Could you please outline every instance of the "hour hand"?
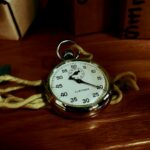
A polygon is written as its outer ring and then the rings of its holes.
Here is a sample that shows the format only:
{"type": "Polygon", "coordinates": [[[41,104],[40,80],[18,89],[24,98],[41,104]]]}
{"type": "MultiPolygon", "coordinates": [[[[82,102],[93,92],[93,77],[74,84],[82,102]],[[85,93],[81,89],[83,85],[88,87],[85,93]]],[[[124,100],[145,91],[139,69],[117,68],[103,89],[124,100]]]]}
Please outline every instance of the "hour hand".
{"type": "Polygon", "coordinates": [[[78,75],[80,71],[79,69],[78,71],[75,71],[70,77],[69,75],[69,80],[73,80],[76,79],[72,77],[75,75],[78,75]]]}
{"type": "Polygon", "coordinates": [[[85,82],[80,79],[73,78],[71,75],[69,78],[69,80],[73,80],[78,83],[83,83],[85,82]]]}
{"type": "Polygon", "coordinates": [[[70,76],[78,75],[80,71],[80,70],[76,71],[70,76]]]}

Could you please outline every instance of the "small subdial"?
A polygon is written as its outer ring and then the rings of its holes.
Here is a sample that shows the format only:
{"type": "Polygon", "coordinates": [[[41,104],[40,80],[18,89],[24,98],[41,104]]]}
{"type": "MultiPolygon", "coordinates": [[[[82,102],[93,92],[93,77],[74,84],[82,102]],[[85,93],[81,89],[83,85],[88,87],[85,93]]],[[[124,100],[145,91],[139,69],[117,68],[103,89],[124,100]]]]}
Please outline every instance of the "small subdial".
{"type": "Polygon", "coordinates": [[[76,68],[78,69],[73,69],[69,70],[68,74],[69,76],[70,78],[70,76],[76,79],[82,79],[85,75],[84,71],[80,68],[76,68]]]}

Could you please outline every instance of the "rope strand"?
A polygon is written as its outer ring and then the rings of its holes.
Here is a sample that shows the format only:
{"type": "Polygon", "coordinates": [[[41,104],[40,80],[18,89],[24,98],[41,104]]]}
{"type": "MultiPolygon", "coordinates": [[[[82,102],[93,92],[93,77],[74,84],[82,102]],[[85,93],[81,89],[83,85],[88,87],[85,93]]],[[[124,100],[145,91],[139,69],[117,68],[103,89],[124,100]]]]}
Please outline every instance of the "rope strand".
{"type": "Polygon", "coordinates": [[[71,49],[75,49],[79,50],[79,53],[85,56],[83,59],[83,60],[87,60],[91,61],[93,57],[93,54],[90,53],[86,51],[80,46],[77,44],[73,44],[71,47],[71,49]]]}
{"type": "Polygon", "coordinates": [[[36,94],[29,97],[25,99],[8,94],[8,93],[22,89],[28,86],[35,86],[33,87],[41,86],[42,84],[42,80],[32,81],[27,80],[18,78],[10,75],[2,75],[4,76],[0,76],[0,83],[7,81],[14,82],[20,85],[12,87],[9,87],[4,89],[0,89],[0,95],[1,93],[0,102],[0,107],[15,109],[22,107],[27,108],[34,109],[38,109],[44,107],[46,105],[43,99],[42,94],[36,94]],[[4,98],[3,96],[4,94],[4,98]]]}
{"type": "Polygon", "coordinates": [[[139,86],[137,84],[137,79],[136,75],[132,72],[128,71],[129,72],[124,72],[119,74],[114,78],[113,83],[113,89],[116,94],[115,93],[112,97],[112,99],[110,103],[111,105],[119,103],[123,98],[123,91],[122,93],[121,88],[122,90],[126,88],[130,88],[135,90],[137,91],[139,90],[139,86]]]}
{"type": "Polygon", "coordinates": [[[22,89],[26,86],[16,86],[12,87],[9,87],[4,89],[0,89],[0,93],[2,94],[7,93],[21,89],[22,89]]]}
{"type": "Polygon", "coordinates": [[[2,75],[4,76],[0,76],[0,83],[6,81],[15,82],[16,83],[25,85],[30,86],[40,86],[42,84],[42,80],[32,81],[27,80],[18,78],[10,75],[2,75]]]}
{"type": "Polygon", "coordinates": [[[19,98],[14,96],[7,98],[0,103],[0,107],[15,109],[22,107],[33,109],[38,109],[45,106],[45,102],[44,104],[42,97],[42,94],[37,94],[33,95],[29,97],[26,99],[19,98]],[[35,101],[34,102],[34,103],[31,102],[35,101]],[[14,102],[11,102],[12,101],[14,102]]]}

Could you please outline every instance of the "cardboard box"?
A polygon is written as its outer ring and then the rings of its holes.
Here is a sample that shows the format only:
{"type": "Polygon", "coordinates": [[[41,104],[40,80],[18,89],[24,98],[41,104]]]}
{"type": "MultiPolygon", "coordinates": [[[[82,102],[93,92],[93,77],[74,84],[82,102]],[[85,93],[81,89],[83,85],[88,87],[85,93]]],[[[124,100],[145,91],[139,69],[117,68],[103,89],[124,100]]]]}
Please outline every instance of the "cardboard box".
{"type": "Polygon", "coordinates": [[[0,3],[0,38],[3,39],[18,40],[23,37],[27,30],[31,24],[36,14],[38,2],[38,0],[1,0],[0,3]]]}
{"type": "Polygon", "coordinates": [[[150,10],[150,0],[122,0],[122,10],[125,10],[121,12],[122,16],[120,20],[121,21],[120,26],[121,24],[120,29],[121,37],[128,39],[146,39],[150,38],[150,16],[149,18],[150,10]]]}
{"type": "Polygon", "coordinates": [[[106,29],[108,20],[109,19],[108,14],[109,9],[107,3],[109,1],[105,0],[64,0],[65,2],[64,6],[65,6],[64,12],[65,11],[67,12],[63,15],[68,19],[65,19],[66,25],[70,30],[74,32],[75,35],[87,34],[91,33],[102,32],[106,29]]]}

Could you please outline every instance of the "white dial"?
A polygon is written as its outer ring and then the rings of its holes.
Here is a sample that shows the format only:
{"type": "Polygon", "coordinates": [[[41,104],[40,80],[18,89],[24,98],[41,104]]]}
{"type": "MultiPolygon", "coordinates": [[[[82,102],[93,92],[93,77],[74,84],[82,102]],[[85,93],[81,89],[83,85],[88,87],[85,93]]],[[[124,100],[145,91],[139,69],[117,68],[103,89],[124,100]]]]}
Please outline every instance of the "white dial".
{"type": "Polygon", "coordinates": [[[100,68],[95,64],[83,61],[65,61],[67,62],[60,64],[62,65],[57,66],[51,74],[49,78],[49,87],[52,93],[59,102],[61,102],[66,105],[74,107],[82,107],[93,106],[101,101],[107,93],[109,89],[109,86],[108,79],[102,68],[100,68]]]}

